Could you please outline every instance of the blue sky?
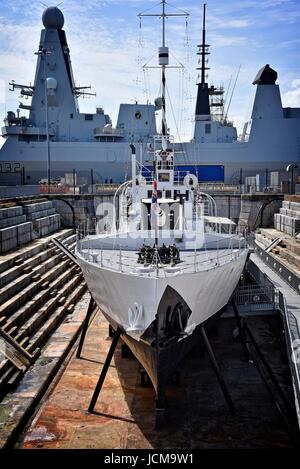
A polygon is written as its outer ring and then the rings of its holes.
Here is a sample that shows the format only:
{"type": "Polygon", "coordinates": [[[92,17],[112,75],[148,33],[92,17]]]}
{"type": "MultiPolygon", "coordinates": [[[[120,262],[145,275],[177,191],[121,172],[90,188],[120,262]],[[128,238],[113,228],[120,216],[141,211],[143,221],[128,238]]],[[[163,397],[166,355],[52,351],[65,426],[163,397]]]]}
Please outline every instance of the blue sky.
{"type": "MultiPolygon", "coordinates": [[[[115,124],[120,102],[127,102],[153,100],[159,93],[159,72],[150,70],[142,71],[141,64],[156,65],[156,51],[160,41],[159,19],[145,18],[140,31],[137,14],[153,6],[159,2],[132,0],[66,0],[60,5],[65,17],[65,28],[71,53],[72,64],[77,85],[91,85],[98,96],[80,101],[81,111],[93,111],[97,105],[102,105],[115,124]]],[[[300,0],[207,0],[207,41],[211,46],[209,61],[209,83],[216,85],[223,84],[227,90],[231,77],[233,82],[240,64],[241,69],[229,112],[229,116],[241,132],[243,122],[250,118],[255,89],[251,83],[258,69],[268,62],[278,73],[278,82],[281,89],[283,106],[300,106],[300,0]]],[[[36,58],[34,53],[37,49],[42,26],[41,17],[45,5],[54,5],[46,0],[42,2],[34,0],[0,0],[0,119],[9,110],[15,110],[19,102],[17,93],[8,92],[8,83],[12,78],[21,83],[33,82],[36,58]]],[[[184,70],[173,70],[168,73],[169,93],[173,104],[169,108],[169,122],[173,134],[177,137],[176,121],[181,139],[190,138],[192,133],[192,118],[195,104],[196,88],[197,45],[201,36],[202,20],[202,3],[197,0],[172,0],[168,11],[175,12],[174,7],[190,13],[187,28],[185,18],[167,19],[167,42],[170,48],[173,65],[181,63],[185,66],[184,70]]],[[[152,11],[159,11],[159,6],[152,11]]]]}

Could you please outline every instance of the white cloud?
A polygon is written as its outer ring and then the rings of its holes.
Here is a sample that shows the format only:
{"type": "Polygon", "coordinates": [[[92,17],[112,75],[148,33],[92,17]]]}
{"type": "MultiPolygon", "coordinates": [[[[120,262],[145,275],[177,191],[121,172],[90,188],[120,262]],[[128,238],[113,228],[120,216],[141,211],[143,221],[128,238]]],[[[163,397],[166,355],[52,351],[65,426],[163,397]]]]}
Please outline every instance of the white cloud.
{"type": "Polygon", "coordinates": [[[211,37],[211,41],[214,45],[214,47],[227,47],[238,46],[242,46],[246,45],[249,41],[249,38],[248,38],[244,36],[233,36],[218,34],[211,34],[210,37],[211,37]]]}
{"type": "Polygon", "coordinates": [[[300,78],[298,79],[294,79],[291,84],[291,89],[284,93],[282,97],[283,105],[283,106],[290,107],[300,107],[300,78]]]}

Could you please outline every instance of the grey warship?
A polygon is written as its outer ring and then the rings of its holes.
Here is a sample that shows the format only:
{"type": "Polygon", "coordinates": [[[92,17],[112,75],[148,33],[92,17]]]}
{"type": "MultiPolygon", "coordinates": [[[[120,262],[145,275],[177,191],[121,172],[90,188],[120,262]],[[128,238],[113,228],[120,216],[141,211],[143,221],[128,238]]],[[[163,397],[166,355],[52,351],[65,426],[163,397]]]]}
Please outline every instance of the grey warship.
{"type": "MultiPolygon", "coordinates": [[[[87,182],[92,168],[96,180],[102,182],[109,179],[119,183],[131,176],[128,172],[130,153],[129,144],[141,147],[145,166],[151,162],[151,143],[156,132],[156,112],[160,107],[155,104],[120,104],[116,126],[100,106],[94,114],[80,113],[77,97],[89,93],[85,87],[76,87],[73,75],[69,50],[64,25],[64,15],[58,7],[48,7],[42,15],[43,24],[37,56],[37,65],[33,86],[10,82],[11,90],[19,90],[21,98],[31,99],[30,105],[20,101],[18,112],[8,111],[1,132],[6,141],[0,151],[0,185],[36,184],[47,175],[47,154],[51,153],[51,178],[63,177],[74,170],[81,182],[87,182]],[[28,117],[21,115],[24,110],[28,117]]],[[[240,180],[240,168],[243,168],[243,177],[271,171],[285,170],[287,164],[300,162],[300,108],[283,108],[276,72],[268,64],[261,68],[253,82],[256,92],[250,121],[245,125],[242,137],[238,139],[236,128],[223,115],[218,116],[214,113],[212,100],[219,96],[219,103],[222,107],[222,90],[208,85],[206,75],[206,57],[210,48],[206,42],[205,11],[204,6],[202,41],[199,47],[199,68],[200,72],[195,109],[194,132],[190,141],[174,144],[179,153],[178,164],[197,175],[200,182],[213,181],[235,183],[240,180]]]]}

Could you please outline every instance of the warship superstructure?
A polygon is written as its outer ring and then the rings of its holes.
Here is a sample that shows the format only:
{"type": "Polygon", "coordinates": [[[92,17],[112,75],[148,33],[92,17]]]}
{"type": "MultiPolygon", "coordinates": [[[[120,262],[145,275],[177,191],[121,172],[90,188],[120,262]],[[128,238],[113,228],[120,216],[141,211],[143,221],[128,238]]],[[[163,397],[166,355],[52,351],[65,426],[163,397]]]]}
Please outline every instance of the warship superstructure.
{"type": "MultiPolygon", "coordinates": [[[[86,87],[76,87],[73,75],[69,50],[64,28],[64,16],[58,7],[48,7],[43,14],[43,25],[37,57],[37,65],[33,86],[10,82],[11,90],[19,90],[21,98],[28,98],[25,104],[21,101],[17,112],[8,111],[1,134],[6,140],[0,151],[0,184],[38,183],[40,179],[47,177],[51,160],[51,178],[62,177],[75,170],[78,178],[87,181],[92,168],[96,180],[103,182],[107,179],[122,183],[128,175],[129,143],[140,146],[144,156],[145,165],[151,161],[151,153],[144,150],[150,149],[153,136],[156,132],[156,112],[160,108],[154,104],[120,104],[117,125],[113,126],[110,118],[100,106],[95,113],[80,113],[77,97],[90,93],[86,87]],[[22,109],[29,113],[28,117],[20,116],[22,109]]],[[[209,86],[206,80],[206,57],[209,47],[206,43],[204,14],[202,41],[199,50],[200,59],[199,63],[200,77],[197,87],[194,132],[191,141],[175,144],[175,149],[182,151],[177,160],[179,165],[185,165],[198,176],[199,181],[213,181],[238,182],[243,167],[243,177],[265,172],[266,168],[270,171],[284,170],[288,164],[298,162],[300,158],[300,108],[282,108],[279,86],[276,84],[277,74],[268,64],[261,69],[253,82],[256,87],[256,93],[251,118],[245,127],[242,137],[238,139],[236,128],[228,121],[226,116],[216,116],[215,106],[222,105],[222,90],[209,86]]]]}

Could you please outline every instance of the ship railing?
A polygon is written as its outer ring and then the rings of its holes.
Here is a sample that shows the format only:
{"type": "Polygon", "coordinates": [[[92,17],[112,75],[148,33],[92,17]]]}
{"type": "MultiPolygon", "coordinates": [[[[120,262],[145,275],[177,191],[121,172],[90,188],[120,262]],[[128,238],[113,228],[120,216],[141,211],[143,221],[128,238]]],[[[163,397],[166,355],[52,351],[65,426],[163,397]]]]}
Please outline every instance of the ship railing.
{"type": "Polygon", "coordinates": [[[108,127],[98,127],[94,129],[94,135],[95,137],[100,136],[120,136],[120,137],[124,136],[124,129],[107,126],[108,127]]]}
{"type": "MultiPolygon", "coordinates": [[[[171,261],[170,264],[163,264],[160,259],[158,252],[153,257],[153,261],[143,266],[149,268],[149,272],[140,272],[141,275],[147,275],[156,272],[156,276],[161,277],[183,273],[187,271],[194,272],[206,271],[220,266],[237,259],[247,248],[246,237],[238,236],[238,245],[236,245],[237,235],[227,238],[229,242],[225,249],[220,240],[215,240],[206,243],[200,251],[196,249],[189,254],[184,255],[183,262],[176,264],[171,261]]],[[[136,256],[128,256],[126,247],[116,246],[112,249],[107,248],[96,249],[91,246],[91,237],[84,232],[77,231],[77,251],[89,262],[108,268],[122,272],[126,272],[130,271],[135,274],[137,273],[137,267],[143,267],[142,264],[137,264],[136,256]],[[114,252],[113,256],[111,251],[114,252]]]]}
{"type": "MultiPolygon", "coordinates": [[[[175,170],[174,173],[174,185],[182,185],[184,181],[185,176],[194,174],[189,171],[179,171],[175,170]]],[[[149,168],[144,168],[142,174],[147,184],[153,183],[154,178],[153,176],[153,172],[148,169],[149,168]]],[[[172,165],[170,163],[168,166],[167,162],[161,169],[172,169],[172,165]]]]}
{"type": "Polygon", "coordinates": [[[204,191],[217,192],[229,192],[234,194],[238,194],[242,191],[240,185],[236,184],[230,184],[222,182],[210,182],[212,183],[207,182],[207,183],[202,182],[198,184],[198,188],[204,191]]]}

